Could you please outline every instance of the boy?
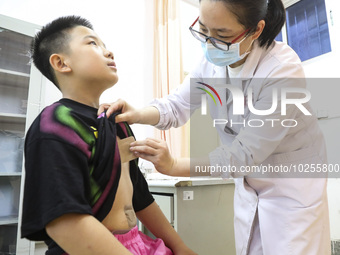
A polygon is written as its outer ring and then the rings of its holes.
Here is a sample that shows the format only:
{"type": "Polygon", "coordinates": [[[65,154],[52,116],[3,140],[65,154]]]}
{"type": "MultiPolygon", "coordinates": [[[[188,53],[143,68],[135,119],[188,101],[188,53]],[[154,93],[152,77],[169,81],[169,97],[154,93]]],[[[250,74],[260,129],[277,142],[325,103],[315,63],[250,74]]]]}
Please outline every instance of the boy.
{"type": "Polygon", "coordinates": [[[147,184],[138,167],[135,160],[129,161],[129,157],[123,156],[123,150],[119,153],[125,138],[134,136],[126,123],[116,124],[114,116],[107,118],[104,113],[97,118],[97,111],[100,95],[118,81],[117,70],[113,55],[105,46],[97,35],[88,21],[79,17],[69,16],[60,18],[46,25],[36,36],[32,44],[32,54],[34,63],[40,71],[60,89],[63,95],[61,100],[45,108],[32,125],[26,136],[25,149],[25,164],[26,172],[22,224],[22,236],[32,240],[44,240],[49,247],[46,254],[82,254],[120,254],[195,254],[183,242],[168,222],[158,207],[148,189],[147,184]],[[136,225],[136,215],[151,232],[161,239],[152,240],[139,232],[136,225]]]}

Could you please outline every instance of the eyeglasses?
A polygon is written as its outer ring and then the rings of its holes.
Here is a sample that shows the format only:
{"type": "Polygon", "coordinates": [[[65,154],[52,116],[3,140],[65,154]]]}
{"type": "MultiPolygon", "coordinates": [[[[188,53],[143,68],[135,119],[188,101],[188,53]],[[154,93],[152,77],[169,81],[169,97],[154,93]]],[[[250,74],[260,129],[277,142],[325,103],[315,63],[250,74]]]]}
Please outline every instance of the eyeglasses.
{"type": "Polygon", "coordinates": [[[209,39],[212,44],[215,47],[219,49],[224,51],[228,51],[230,46],[235,43],[239,39],[246,34],[249,30],[249,29],[246,30],[241,34],[233,40],[231,42],[227,42],[217,39],[213,37],[210,37],[200,32],[193,29],[193,27],[197,22],[199,18],[199,16],[194,22],[189,28],[189,29],[194,37],[200,41],[200,42],[205,43],[206,43],[209,39]]]}

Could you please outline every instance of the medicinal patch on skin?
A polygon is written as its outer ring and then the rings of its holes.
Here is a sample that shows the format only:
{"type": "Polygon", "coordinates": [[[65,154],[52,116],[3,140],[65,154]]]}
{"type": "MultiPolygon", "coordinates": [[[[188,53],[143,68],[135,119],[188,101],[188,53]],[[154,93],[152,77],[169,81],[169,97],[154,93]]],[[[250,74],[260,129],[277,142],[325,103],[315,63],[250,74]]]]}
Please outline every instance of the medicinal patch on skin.
{"type": "Polygon", "coordinates": [[[132,136],[126,138],[119,140],[121,139],[117,139],[119,151],[121,159],[121,163],[123,163],[128,162],[137,158],[130,150],[130,144],[135,141],[134,137],[132,136]]]}

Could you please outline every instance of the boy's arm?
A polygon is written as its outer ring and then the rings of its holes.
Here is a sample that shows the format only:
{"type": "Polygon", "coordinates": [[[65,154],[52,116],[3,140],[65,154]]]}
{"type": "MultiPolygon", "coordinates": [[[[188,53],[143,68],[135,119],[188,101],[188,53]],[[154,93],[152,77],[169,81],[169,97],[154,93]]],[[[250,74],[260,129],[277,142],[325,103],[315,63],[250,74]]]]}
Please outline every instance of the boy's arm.
{"type": "Polygon", "coordinates": [[[144,209],[136,213],[137,217],[156,237],[162,239],[167,247],[171,249],[175,255],[198,255],[186,246],[180,237],[168,221],[155,201],[153,203],[144,209]]]}
{"type": "Polygon", "coordinates": [[[69,213],[71,214],[66,214],[50,222],[46,227],[46,231],[51,238],[64,250],[69,254],[76,255],[92,255],[99,254],[104,255],[109,254],[132,255],[114,236],[105,226],[92,216],[87,214],[81,214],[69,213]]]}

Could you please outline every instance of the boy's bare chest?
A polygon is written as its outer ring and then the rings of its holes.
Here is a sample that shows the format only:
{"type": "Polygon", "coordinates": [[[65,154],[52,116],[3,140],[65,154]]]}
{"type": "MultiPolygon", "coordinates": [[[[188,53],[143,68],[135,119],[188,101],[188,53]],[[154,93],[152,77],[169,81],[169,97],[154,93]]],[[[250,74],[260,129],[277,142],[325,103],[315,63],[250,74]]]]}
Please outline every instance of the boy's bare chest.
{"type": "Polygon", "coordinates": [[[121,174],[114,202],[111,210],[104,220],[101,222],[112,232],[119,232],[124,231],[132,229],[136,225],[137,221],[136,217],[132,203],[133,191],[133,185],[131,181],[130,175],[130,171],[129,162],[121,163],[121,174]]]}

